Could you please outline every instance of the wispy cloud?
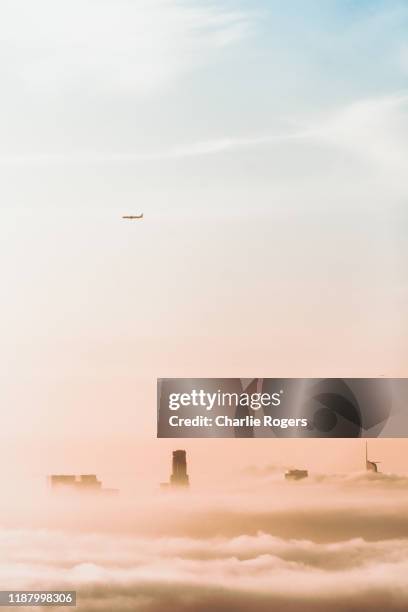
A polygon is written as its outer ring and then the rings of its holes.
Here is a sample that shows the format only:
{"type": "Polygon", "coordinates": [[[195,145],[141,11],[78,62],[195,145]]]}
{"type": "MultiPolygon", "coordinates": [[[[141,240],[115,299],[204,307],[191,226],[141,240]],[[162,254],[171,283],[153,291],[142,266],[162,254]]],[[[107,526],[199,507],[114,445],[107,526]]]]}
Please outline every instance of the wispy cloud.
{"type": "Polygon", "coordinates": [[[252,136],[222,136],[217,138],[176,145],[154,151],[124,152],[110,152],[82,151],[67,153],[21,154],[0,156],[0,164],[87,164],[130,163],[179,160],[236,152],[286,143],[291,143],[295,146],[322,146],[343,151],[350,156],[387,171],[399,172],[406,169],[408,157],[407,137],[408,131],[408,94],[397,94],[392,96],[359,100],[346,106],[323,113],[316,117],[308,117],[295,121],[291,129],[281,129],[275,133],[256,134],[252,136]]]}
{"type": "Polygon", "coordinates": [[[106,2],[94,0],[43,0],[33,3],[28,0],[6,1],[2,5],[2,16],[0,24],[0,75],[6,88],[15,88],[18,82],[23,82],[26,94],[29,89],[70,92],[74,90],[119,93],[124,89],[140,94],[147,94],[161,88],[181,75],[215,58],[222,48],[236,43],[249,34],[252,19],[245,12],[224,8],[222,4],[203,5],[195,0],[189,3],[180,3],[175,0],[145,0],[106,2]]]}
{"type": "Polygon", "coordinates": [[[398,169],[407,167],[408,153],[407,141],[408,125],[408,97],[406,93],[377,97],[360,100],[320,117],[305,128],[299,136],[311,142],[315,142],[342,149],[367,161],[373,161],[376,165],[398,169]]]}
{"type": "Polygon", "coordinates": [[[293,135],[259,136],[244,138],[223,137],[205,141],[199,141],[188,144],[180,145],[150,152],[105,152],[75,152],[67,154],[56,153],[52,154],[6,155],[0,156],[0,164],[8,164],[12,165],[19,164],[82,164],[131,163],[167,160],[177,160],[214,155],[226,152],[234,152],[263,145],[273,144],[286,141],[290,138],[297,138],[293,135]]]}

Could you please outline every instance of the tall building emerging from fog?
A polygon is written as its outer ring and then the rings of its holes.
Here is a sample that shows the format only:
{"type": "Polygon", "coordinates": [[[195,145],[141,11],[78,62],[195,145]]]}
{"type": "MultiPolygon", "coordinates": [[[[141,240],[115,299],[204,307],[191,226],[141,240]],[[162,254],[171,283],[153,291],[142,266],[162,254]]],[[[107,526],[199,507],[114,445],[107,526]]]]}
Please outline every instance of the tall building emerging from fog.
{"type": "Polygon", "coordinates": [[[170,487],[189,487],[189,477],[187,473],[187,469],[186,450],[177,450],[173,451],[172,466],[172,472],[169,483],[161,483],[161,488],[166,489],[170,487]]]}
{"type": "Polygon", "coordinates": [[[187,469],[186,450],[177,450],[173,452],[172,469],[172,473],[170,479],[170,484],[173,486],[181,486],[185,487],[189,486],[189,478],[187,473],[187,469]]]}

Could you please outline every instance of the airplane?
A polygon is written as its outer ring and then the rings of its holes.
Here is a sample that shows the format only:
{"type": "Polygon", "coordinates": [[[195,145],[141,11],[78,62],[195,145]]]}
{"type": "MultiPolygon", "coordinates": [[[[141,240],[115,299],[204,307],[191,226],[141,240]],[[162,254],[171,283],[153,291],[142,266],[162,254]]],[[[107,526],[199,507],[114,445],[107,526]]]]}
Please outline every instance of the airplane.
{"type": "Polygon", "coordinates": [[[143,217],[143,213],[140,215],[128,215],[122,216],[122,219],[133,220],[142,219],[143,217]]]}

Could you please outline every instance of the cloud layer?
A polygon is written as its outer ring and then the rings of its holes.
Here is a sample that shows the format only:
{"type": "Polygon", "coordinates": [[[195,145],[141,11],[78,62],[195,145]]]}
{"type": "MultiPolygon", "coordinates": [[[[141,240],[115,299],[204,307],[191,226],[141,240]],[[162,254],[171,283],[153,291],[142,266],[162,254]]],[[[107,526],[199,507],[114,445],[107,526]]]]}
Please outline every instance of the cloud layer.
{"type": "Polygon", "coordinates": [[[406,576],[408,569],[408,539],[372,542],[359,538],[331,544],[320,544],[307,540],[287,540],[262,533],[252,536],[204,539],[182,538],[163,538],[153,539],[109,536],[101,534],[76,535],[43,531],[4,532],[0,540],[4,556],[0,571],[2,582],[12,588],[40,589],[49,588],[77,589],[80,610],[115,610],[132,609],[152,612],[160,609],[164,599],[169,601],[171,610],[203,610],[210,604],[221,610],[242,610],[250,604],[260,611],[272,605],[283,604],[294,610],[319,610],[330,604],[334,610],[380,610],[386,599],[392,597],[388,610],[402,610],[408,599],[406,576]]]}
{"type": "Polygon", "coordinates": [[[258,472],[251,470],[219,491],[211,490],[182,495],[165,494],[151,497],[143,494],[101,503],[99,499],[46,498],[37,502],[37,519],[34,502],[24,521],[16,512],[11,520],[2,515],[3,528],[0,532],[1,561],[0,581],[11,589],[75,589],[78,594],[79,609],[88,612],[99,610],[157,612],[165,607],[172,612],[199,612],[210,609],[229,612],[251,609],[261,612],[284,608],[293,612],[356,611],[405,610],[408,603],[408,507],[405,492],[408,485],[391,476],[373,479],[358,474],[354,477],[315,477],[303,483],[280,482],[272,467],[258,472]]]}

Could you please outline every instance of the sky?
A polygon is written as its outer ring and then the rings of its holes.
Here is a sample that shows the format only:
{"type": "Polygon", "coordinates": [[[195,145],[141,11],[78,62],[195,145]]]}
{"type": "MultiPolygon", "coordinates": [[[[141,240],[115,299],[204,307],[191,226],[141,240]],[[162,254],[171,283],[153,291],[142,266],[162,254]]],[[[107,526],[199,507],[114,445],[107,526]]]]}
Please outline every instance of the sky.
{"type": "MultiPolygon", "coordinates": [[[[50,471],[97,471],[115,484],[124,474],[140,473],[140,457],[149,457],[154,480],[167,471],[171,443],[155,440],[155,378],[173,376],[407,376],[407,184],[408,74],[407,3],[394,1],[232,1],[209,2],[77,0],[3,0],[0,23],[0,173],[2,290],[1,357],[3,414],[0,455],[4,478],[11,460],[15,473],[39,477],[50,471]],[[120,215],[144,212],[143,223],[126,224],[120,215]]],[[[236,462],[275,462],[290,455],[318,470],[323,453],[331,470],[349,470],[360,466],[360,450],[354,442],[334,443],[328,451],[323,442],[248,447],[248,441],[235,441],[229,452],[236,462]]],[[[186,447],[196,459],[197,471],[206,469],[210,442],[215,465],[227,450],[227,442],[197,441],[186,447]]],[[[399,468],[407,443],[374,441],[390,471],[399,468]]]]}

